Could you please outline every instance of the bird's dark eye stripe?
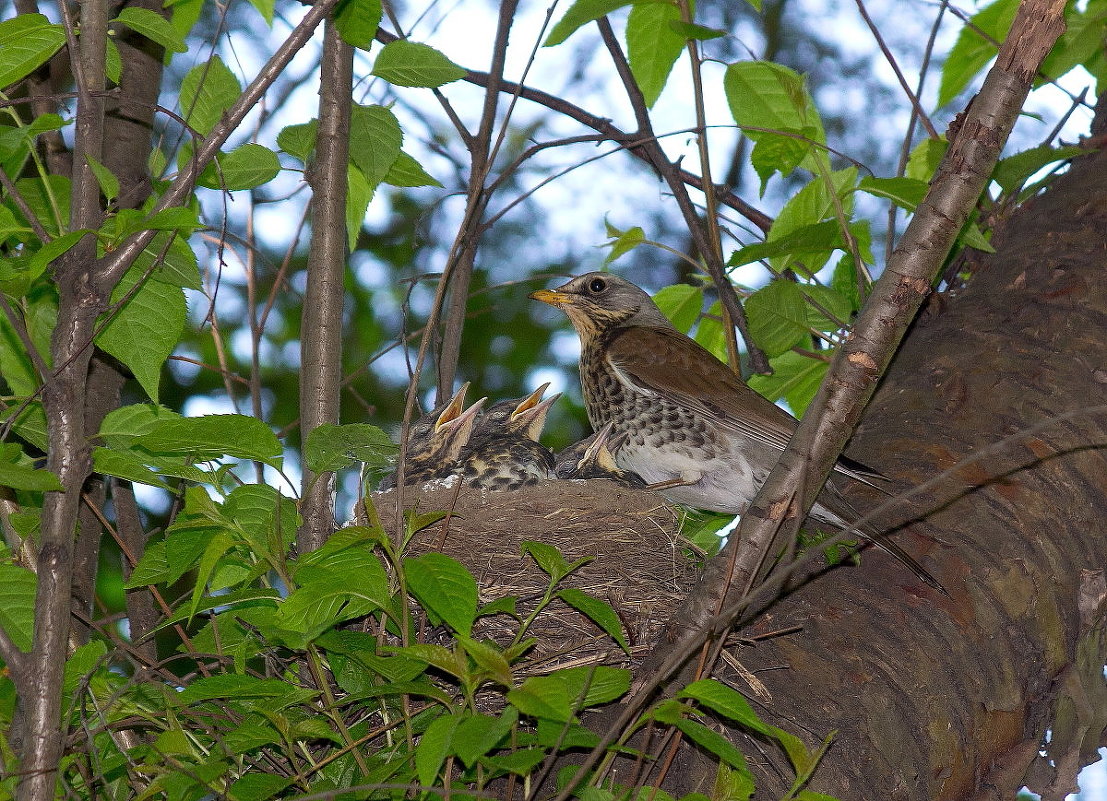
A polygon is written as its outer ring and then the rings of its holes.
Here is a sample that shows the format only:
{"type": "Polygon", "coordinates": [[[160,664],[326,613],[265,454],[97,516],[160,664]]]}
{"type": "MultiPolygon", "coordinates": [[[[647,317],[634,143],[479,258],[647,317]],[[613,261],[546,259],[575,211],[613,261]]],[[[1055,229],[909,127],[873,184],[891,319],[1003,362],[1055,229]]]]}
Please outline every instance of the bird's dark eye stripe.
{"type": "Polygon", "coordinates": [[[601,278],[596,278],[590,281],[588,287],[591,292],[595,293],[599,293],[606,289],[606,282],[601,278]]]}

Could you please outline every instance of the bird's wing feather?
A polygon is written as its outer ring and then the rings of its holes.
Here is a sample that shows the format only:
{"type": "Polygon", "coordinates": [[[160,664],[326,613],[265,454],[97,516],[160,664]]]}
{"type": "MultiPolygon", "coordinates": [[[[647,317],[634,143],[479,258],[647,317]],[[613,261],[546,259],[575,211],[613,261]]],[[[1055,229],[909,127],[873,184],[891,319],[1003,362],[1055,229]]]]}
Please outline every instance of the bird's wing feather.
{"type": "Polygon", "coordinates": [[[693,340],[676,330],[640,326],[623,329],[613,337],[607,350],[607,358],[615,371],[640,389],[664,395],[725,427],[745,436],[783,451],[797,424],[791,415],[751,389],[709,352],[693,340]]]}

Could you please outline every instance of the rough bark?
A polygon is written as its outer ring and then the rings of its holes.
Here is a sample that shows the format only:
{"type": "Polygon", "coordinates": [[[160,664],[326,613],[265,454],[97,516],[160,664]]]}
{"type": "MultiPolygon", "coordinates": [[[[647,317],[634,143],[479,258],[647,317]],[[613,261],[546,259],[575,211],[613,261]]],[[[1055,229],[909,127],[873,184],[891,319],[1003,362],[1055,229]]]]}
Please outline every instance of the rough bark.
{"type": "MultiPolygon", "coordinates": [[[[911,503],[910,515],[919,519],[901,539],[951,591],[952,598],[904,591],[908,576],[881,554],[867,551],[860,569],[836,570],[780,602],[756,624],[757,631],[800,625],[804,630],[742,651],[743,664],[759,673],[774,698],[761,712],[782,726],[811,735],[812,745],[832,730],[840,732],[812,787],[845,798],[941,799],[1010,797],[1026,782],[1055,799],[1074,789],[1075,772],[1103,741],[1107,695],[1102,679],[1107,625],[1104,584],[1107,544],[1101,520],[1107,504],[1107,415],[1100,411],[1018,438],[972,467],[956,470],[941,486],[911,503]],[[1048,751],[1061,776],[1037,755],[1047,729],[1054,732],[1048,751]]],[[[1107,325],[1107,287],[1102,280],[1107,186],[1107,154],[1083,158],[1045,194],[1015,213],[996,237],[997,251],[958,297],[942,297],[915,326],[876,397],[855,440],[854,453],[909,487],[931,478],[993,442],[1063,413],[1093,406],[1104,398],[1103,340],[1107,325]]],[[[767,786],[780,781],[770,765],[760,775],[767,786]]]]}

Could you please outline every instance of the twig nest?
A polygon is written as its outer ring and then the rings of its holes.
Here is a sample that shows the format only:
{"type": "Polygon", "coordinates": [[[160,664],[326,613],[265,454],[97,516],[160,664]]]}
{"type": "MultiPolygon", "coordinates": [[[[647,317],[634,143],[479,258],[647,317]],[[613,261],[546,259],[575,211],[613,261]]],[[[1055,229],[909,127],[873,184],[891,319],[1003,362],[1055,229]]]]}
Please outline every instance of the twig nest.
{"type": "MultiPolygon", "coordinates": [[[[538,486],[503,492],[481,491],[440,482],[402,488],[402,506],[420,512],[447,511],[447,518],[415,534],[405,553],[411,555],[440,551],[461,563],[477,578],[482,604],[515,595],[519,613],[525,617],[545,594],[550,580],[531,556],[522,554],[522,543],[533,540],[557,548],[568,562],[591,558],[558,585],[574,588],[608,602],[618,615],[631,646],[648,647],[666,621],[673,606],[683,599],[698,577],[698,569],[687,554],[688,548],[678,533],[683,515],[655,493],[621,486],[605,479],[542,482],[538,486]]],[[[539,639],[530,657],[537,668],[562,666],[567,663],[623,661],[627,655],[585,615],[557,599],[537,619],[527,635],[539,639]]],[[[509,643],[520,624],[507,614],[481,618],[475,635],[509,643]]],[[[398,489],[372,495],[385,529],[394,531],[398,489]]]]}

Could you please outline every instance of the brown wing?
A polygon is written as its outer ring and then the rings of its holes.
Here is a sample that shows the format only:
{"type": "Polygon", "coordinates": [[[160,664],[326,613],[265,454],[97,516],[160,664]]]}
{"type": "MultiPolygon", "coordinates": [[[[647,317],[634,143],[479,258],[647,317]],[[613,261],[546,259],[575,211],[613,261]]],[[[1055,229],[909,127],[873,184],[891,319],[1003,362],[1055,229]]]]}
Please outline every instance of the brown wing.
{"type": "Polygon", "coordinates": [[[612,367],[624,380],[645,391],[662,394],[731,430],[783,451],[795,430],[796,422],[792,416],[751,389],[709,352],[692,339],[674,329],[631,327],[618,332],[609,345],[607,357],[612,367]]]}

